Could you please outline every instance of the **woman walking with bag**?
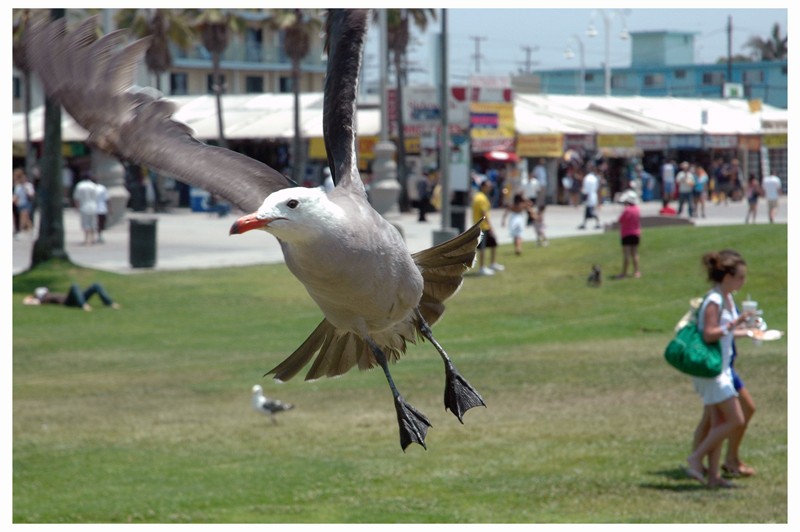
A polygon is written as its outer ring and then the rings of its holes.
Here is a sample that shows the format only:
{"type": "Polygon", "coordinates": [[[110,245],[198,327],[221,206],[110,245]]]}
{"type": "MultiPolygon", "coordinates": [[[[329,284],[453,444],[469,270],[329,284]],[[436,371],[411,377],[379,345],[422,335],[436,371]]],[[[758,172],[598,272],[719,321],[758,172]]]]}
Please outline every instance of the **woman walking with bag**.
{"type": "Polygon", "coordinates": [[[702,399],[704,406],[704,415],[710,419],[710,429],[701,431],[699,425],[695,435],[694,450],[687,460],[686,474],[710,487],[732,487],[732,483],[720,477],[720,455],[724,440],[745,426],[745,419],[734,384],[730,363],[732,358],[734,337],[747,336],[747,330],[741,326],[749,318],[749,313],[738,315],[732,294],[743,287],[747,271],[746,263],[738,252],[730,249],[705,254],[702,260],[713,287],[706,296],[698,312],[697,328],[702,332],[704,342],[711,344],[719,341],[722,355],[722,372],[714,378],[692,377],[695,389],[702,399]],[[707,456],[707,469],[704,468],[704,460],[707,456]],[[703,470],[707,471],[707,482],[704,477],[703,470]]]}

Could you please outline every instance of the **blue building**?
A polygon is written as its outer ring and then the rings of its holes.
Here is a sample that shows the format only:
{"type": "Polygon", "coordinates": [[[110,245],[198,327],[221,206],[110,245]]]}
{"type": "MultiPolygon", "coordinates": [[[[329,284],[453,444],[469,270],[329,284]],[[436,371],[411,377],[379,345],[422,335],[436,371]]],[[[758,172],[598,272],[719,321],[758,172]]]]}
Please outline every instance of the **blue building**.
{"type": "MultiPolygon", "coordinates": [[[[787,60],[704,64],[694,64],[694,33],[671,31],[649,31],[645,32],[632,32],[631,67],[611,69],[611,96],[661,96],[707,98],[739,98],[755,100],[780,108],[787,109],[788,69],[787,60]]],[[[533,75],[538,91],[544,94],[568,94],[603,95],[605,91],[604,68],[585,68],[581,69],[563,69],[540,71],[533,75]]]]}

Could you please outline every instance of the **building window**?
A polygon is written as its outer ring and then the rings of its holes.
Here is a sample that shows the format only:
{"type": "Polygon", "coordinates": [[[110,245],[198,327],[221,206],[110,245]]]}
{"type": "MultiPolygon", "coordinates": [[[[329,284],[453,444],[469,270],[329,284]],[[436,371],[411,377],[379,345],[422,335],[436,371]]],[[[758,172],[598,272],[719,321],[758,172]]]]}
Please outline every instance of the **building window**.
{"type": "Polygon", "coordinates": [[[686,79],[687,75],[687,71],[684,69],[679,69],[681,70],[676,70],[674,73],[674,77],[677,79],[686,79]]]}
{"type": "Polygon", "coordinates": [[[763,71],[759,70],[744,70],[743,73],[743,84],[762,84],[764,81],[764,75],[763,71]]]}
{"type": "Polygon", "coordinates": [[[170,93],[174,95],[188,95],[188,75],[185,73],[170,73],[170,93]]]}
{"type": "Polygon", "coordinates": [[[245,34],[245,61],[252,62],[262,62],[263,38],[263,31],[259,28],[248,28],[245,34]]]}
{"type": "Polygon", "coordinates": [[[288,93],[292,92],[292,78],[287,76],[281,76],[279,81],[280,85],[279,88],[279,92],[284,93],[288,93]]]}
{"type": "Polygon", "coordinates": [[[245,82],[245,89],[247,93],[263,93],[263,76],[247,76],[245,82]]]}
{"type": "Polygon", "coordinates": [[[19,77],[17,76],[13,76],[13,99],[17,99],[21,98],[22,94],[21,85],[21,81],[19,77]]]}
{"type": "Polygon", "coordinates": [[[618,89],[626,87],[626,76],[623,74],[616,74],[611,76],[611,87],[618,89]]]}
{"type": "MultiPolygon", "coordinates": [[[[207,74],[207,89],[208,93],[213,94],[215,93],[214,89],[215,77],[213,74],[207,74]]],[[[225,75],[223,74],[219,77],[221,77],[221,82],[223,89],[224,94],[225,80],[225,75]]]]}
{"type": "Polygon", "coordinates": [[[586,73],[585,77],[585,81],[588,82],[592,82],[594,79],[594,74],[592,73],[586,73]]]}
{"type": "Polygon", "coordinates": [[[720,86],[725,82],[725,78],[724,73],[720,72],[707,72],[703,73],[702,80],[702,84],[708,86],[720,86]]]}
{"type": "Polygon", "coordinates": [[[664,87],[665,83],[665,79],[663,73],[655,73],[651,74],[646,74],[644,77],[644,86],[649,88],[653,88],[664,87]]]}

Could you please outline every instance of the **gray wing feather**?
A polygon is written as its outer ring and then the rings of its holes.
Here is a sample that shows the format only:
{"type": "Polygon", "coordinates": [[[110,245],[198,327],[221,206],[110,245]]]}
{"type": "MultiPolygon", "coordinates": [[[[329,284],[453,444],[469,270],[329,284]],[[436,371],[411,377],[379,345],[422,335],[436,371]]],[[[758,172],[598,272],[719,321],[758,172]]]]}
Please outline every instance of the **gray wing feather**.
{"type": "Polygon", "coordinates": [[[48,96],[59,102],[76,121],[89,132],[89,143],[124,160],[135,162],[216,194],[245,212],[255,211],[271,192],[294,185],[292,181],[267,165],[231,150],[207,145],[194,138],[186,125],[172,119],[175,105],[152,92],[134,91],[134,74],[150,41],[142,39],[120,48],[125,33],[117,31],[97,40],[97,19],[90,18],[68,33],[63,19],[54,22],[33,24],[26,35],[32,68],[41,78],[48,96]]]}

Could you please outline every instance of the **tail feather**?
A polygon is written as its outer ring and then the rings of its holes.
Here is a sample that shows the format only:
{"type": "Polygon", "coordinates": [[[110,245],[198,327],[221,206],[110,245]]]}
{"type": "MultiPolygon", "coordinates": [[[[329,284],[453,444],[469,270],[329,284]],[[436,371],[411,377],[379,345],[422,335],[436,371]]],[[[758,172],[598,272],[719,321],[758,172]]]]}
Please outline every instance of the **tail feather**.
{"type": "MultiPolygon", "coordinates": [[[[306,374],[305,380],[313,380],[323,377],[332,377],[344,374],[357,365],[362,371],[374,367],[377,363],[367,343],[355,333],[338,331],[328,320],[323,320],[300,347],[274,368],[267,372],[280,382],[290,380],[314,358],[314,362],[306,374]]],[[[416,342],[415,324],[410,320],[391,331],[376,334],[376,342],[381,346],[390,362],[396,362],[405,351],[407,341],[416,342]]]]}

